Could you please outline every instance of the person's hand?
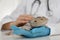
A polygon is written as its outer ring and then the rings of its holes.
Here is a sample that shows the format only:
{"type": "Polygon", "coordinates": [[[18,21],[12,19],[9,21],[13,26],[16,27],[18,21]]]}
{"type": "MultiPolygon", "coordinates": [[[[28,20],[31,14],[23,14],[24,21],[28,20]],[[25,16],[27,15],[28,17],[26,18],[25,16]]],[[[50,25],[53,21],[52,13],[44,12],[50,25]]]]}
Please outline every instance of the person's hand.
{"type": "Polygon", "coordinates": [[[50,28],[46,26],[42,26],[38,28],[32,28],[34,29],[27,31],[29,30],[25,30],[21,28],[16,27],[18,26],[12,25],[11,28],[13,30],[13,34],[20,35],[24,35],[24,37],[31,38],[40,37],[49,36],[51,31],[51,29],[50,28]]]}
{"type": "Polygon", "coordinates": [[[22,15],[21,14],[13,24],[17,25],[22,26],[29,22],[29,21],[33,19],[33,16],[25,14],[22,15]]]}
{"type": "MultiPolygon", "coordinates": [[[[3,24],[1,30],[11,30],[10,26],[13,25],[17,26],[18,27],[25,25],[25,24],[31,20],[32,20],[33,16],[25,14],[21,15],[16,19],[18,20],[14,21],[13,21],[3,24]]],[[[16,16],[17,16],[17,15],[16,14],[16,16]]]]}

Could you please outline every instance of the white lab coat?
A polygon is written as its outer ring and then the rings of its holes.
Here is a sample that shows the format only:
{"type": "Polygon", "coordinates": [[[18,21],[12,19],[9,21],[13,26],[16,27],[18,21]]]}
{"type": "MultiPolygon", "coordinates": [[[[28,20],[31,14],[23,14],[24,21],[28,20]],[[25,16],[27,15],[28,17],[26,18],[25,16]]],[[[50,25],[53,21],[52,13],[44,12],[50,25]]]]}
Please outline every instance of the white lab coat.
{"type": "MultiPolygon", "coordinates": [[[[15,21],[19,16],[20,15],[25,13],[25,7],[26,9],[26,13],[29,14],[30,14],[31,8],[31,6],[34,0],[20,0],[20,2],[18,6],[16,8],[11,14],[12,15],[9,15],[3,18],[1,22],[1,28],[2,26],[2,25],[8,22],[15,21]]],[[[56,17],[55,20],[56,18],[59,19],[60,9],[59,11],[60,7],[60,1],[59,3],[60,0],[50,0],[49,3],[50,8],[53,12],[54,15],[52,16],[56,17]],[[58,15],[58,16],[57,17],[57,15],[58,15]]],[[[50,18],[46,16],[47,11],[46,0],[41,0],[41,4],[36,15],[36,17],[39,16],[44,16],[48,18],[50,18]]],[[[51,28],[51,34],[56,34],[56,30],[54,29],[57,29],[53,26],[56,24],[52,24],[53,22],[52,20],[52,23],[48,23],[47,25],[51,28]],[[50,25],[51,24],[53,25],[50,25]]],[[[33,8],[33,12],[32,12],[33,14],[36,10],[36,4],[33,8]]],[[[50,19],[49,21],[51,21],[50,19]]]]}

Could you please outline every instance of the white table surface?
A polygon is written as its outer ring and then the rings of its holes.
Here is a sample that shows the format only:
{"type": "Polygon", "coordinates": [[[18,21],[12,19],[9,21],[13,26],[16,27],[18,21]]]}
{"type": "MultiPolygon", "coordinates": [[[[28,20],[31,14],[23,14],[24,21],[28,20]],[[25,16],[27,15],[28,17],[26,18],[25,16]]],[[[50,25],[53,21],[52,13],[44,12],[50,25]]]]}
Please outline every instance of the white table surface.
{"type": "Polygon", "coordinates": [[[52,36],[43,37],[33,38],[22,38],[18,36],[14,35],[15,36],[12,35],[8,36],[7,34],[6,36],[4,32],[3,34],[0,30],[0,40],[60,40],[60,35],[52,36]]]}

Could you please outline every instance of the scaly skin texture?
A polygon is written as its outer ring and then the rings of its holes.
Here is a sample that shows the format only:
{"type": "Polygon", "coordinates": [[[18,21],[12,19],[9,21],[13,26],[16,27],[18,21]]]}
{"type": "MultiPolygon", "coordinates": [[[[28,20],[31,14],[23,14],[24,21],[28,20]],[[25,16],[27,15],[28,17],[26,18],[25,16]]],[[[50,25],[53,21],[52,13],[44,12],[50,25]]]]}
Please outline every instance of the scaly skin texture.
{"type": "Polygon", "coordinates": [[[38,18],[33,18],[35,19],[31,20],[30,25],[31,23],[31,26],[35,27],[45,25],[47,24],[48,20],[46,17],[36,17],[38,18]]]}

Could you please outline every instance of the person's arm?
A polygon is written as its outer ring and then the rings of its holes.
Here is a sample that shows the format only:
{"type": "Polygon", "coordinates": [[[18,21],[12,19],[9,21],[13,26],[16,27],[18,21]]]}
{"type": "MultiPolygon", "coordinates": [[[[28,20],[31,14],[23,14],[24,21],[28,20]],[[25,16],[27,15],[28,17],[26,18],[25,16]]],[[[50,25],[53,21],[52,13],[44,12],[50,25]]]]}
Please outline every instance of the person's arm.
{"type": "Polygon", "coordinates": [[[8,22],[8,23],[3,24],[1,30],[11,30],[10,27],[10,23],[12,22],[8,22]]]}
{"type": "Polygon", "coordinates": [[[25,23],[23,24],[18,24],[14,22],[9,22],[4,24],[3,23],[1,30],[11,30],[10,27],[12,25],[16,25],[18,27],[25,25],[25,23]]]}
{"type": "MultiPolygon", "coordinates": [[[[31,15],[23,14],[24,15],[20,15],[16,20],[17,21],[11,22],[13,21],[9,22],[8,22],[4,24],[3,23],[1,30],[11,30],[10,27],[12,25],[14,25],[18,27],[21,26],[25,25],[25,24],[31,20],[32,20],[33,17],[31,15]]],[[[8,19],[7,18],[7,20],[8,20],[8,19]]]]}
{"type": "Polygon", "coordinates": [[[9,22],[4,24],[3,23],[1,30],[12,30],[10,28],[11,24],[13,24],[17,26],[19,26],[13,22],[9,22]]]}
{"type": "MultiPolygon", "coordinates": [[[[14,22],[12,21],[15,21],[19,15],[20,16],[22,14],[24,14],[24,8],[25,4],[24,6],[25,2],[22,0],[20,0],[20,2],[17,7],[12,13],[11,15],[8,15],[3,18],[0,23],[1,23],[0,27],[2,28],[0,30],[10,30],[10,24],[14,22]]],[[[18,26],[20,26],[19,24],[18,26]]],[[[22,25],[22,24],[21,23],[21,25],[22,25]]]]}
{"type": "Polygon", "coordinates": [[[10,29],[9,26],[10,28],[10,23],[12,23],[12,21],[15,21],[11,19],[10,16],[6,16],[1,20],[0,24],[1,23],[0,25],[1,29],[0,30],[5,30],[9,29],[10,30],[10,29]]]}

